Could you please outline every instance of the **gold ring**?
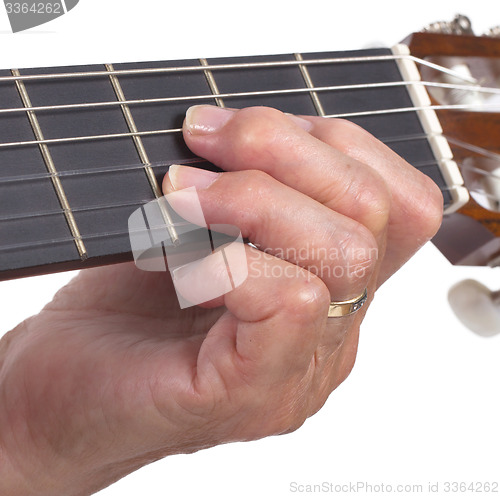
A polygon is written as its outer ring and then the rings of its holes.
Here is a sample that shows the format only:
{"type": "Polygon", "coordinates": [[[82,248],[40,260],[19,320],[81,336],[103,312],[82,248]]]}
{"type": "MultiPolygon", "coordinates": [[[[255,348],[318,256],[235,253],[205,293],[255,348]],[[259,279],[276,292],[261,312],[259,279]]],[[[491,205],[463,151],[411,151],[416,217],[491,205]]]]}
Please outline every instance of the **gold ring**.
{"type": "Polygon", "coordinates": [[[334,317],[341,317],[350,315],[354,313],[360,309],[363,305],[367,299],[367,290],[366,287],[361,295],[355,298],[349,300],[343,301],[332,301],[329,306],[328,315],[329,318],[334,317]]]}

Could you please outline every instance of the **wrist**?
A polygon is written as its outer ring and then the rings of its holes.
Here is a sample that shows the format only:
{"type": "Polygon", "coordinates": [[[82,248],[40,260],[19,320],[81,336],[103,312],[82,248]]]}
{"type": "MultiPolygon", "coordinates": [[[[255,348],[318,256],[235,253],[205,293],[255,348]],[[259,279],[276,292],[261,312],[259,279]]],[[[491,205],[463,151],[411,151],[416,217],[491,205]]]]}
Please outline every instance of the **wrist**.
{"type": "MultiPolygon", "coordinates": [[[[87,496],[107,485],[99,483],[91,474],[91,470],[86,471],[83,467],[84,463],[72,465],[62,461],[55,456],[43,456],[34,445],[30,445],[26,440],[18,451],[2,442],[2,435],[0,431],[0,495],[19,496],[87,496]]],[[[2,430],[6,425],[2,422],[1,426],[2,430]]]]}
{"type": "Polygon", "coordinates": [[[32,489],[27,482],[15,468],[8,457],[4,449],[0,445],[0,494],[6,494],[14,496],[26,496],[34,494],[32,489]]]}
{"type": "Polygon", "coordinates": [[[41,449],[33,434],[27,414],[30,401],[21,379],[23,375],[22,370],[19,366],[25,339],[26,321],[5,335],[0,340],[0,494],[12,496],[41,496],[59,494],[69,494],[58,490],[52,473],[57,464],[54,459],[41,449]]]}

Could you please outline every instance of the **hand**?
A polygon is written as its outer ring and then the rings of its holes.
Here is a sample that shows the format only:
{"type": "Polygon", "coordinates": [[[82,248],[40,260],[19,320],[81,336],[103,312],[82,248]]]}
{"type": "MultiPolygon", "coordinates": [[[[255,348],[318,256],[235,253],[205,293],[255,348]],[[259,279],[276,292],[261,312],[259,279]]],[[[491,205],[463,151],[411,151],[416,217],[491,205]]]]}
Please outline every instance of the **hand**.
{"type": "Polygon", "coordinates": [[[0,340],[0,493],[12,495],[84,495],[100,489],[149,462],[174,453],[187,453],[230,441],[255,439],[296,429],[322,406],[331,392],[347,377],[354,363],[360,324],[369,304],[351,316],[327,319],[328,302],[356,297],[367,287],[369,295],[435,233],[441,220],[442,196],[434,184],[366,132],[346,121],[292,117],[270,109],[221,110],[214,107],[196,107],[188,112],[183,134],[190,149],[229,172],[218,174],[174,166],[164,184],[165,193],[196,185],[207,223],[236,225],[260,250],[247,246],[248,279],[231,292],[202,306],[180,311],[169,275],[143,272],[128,264],[82,271],[40,314],[24,322],[0,340]]]}

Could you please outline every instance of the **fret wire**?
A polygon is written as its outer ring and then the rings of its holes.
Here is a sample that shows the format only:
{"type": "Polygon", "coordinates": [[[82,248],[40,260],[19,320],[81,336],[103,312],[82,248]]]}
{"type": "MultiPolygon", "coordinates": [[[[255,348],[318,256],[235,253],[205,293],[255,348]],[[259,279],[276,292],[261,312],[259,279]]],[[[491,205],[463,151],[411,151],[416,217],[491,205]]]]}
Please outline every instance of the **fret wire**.
{"type": "MultiPolygon", "coordinates": [[[[212,72],[209,70],[205,70],[204,72],[207,82],[212,93],[212,95],[217,95],[215,101],[218,107],[225,108],[225,104],[221,97],[219,97],[220,93],[216,82],[212,72]]],[[[208,61],[203,58],[199,60],[201,65],[205,67],[209,67],[208,61]]]]}
{"type": "MultiPolygon", "coordinates": [[[[74,242],[73,238],[61,238],[47,241],[36,241],[4,246],[0,245],[0,251],[17,250],[27,248],[39,247],[63,243],[74,242]]],[[[115,231],[104,233],[90,234],[82,236],[82,240],[103,239],[111,237],[129,235],[129,233],[144,232],[144,229],[135,229],[137,230],[115,231]]],[[[472,192],[477,192],[496,199],[496,196],[479,190],[468,190],[472,192]]],[[[441,192],[454,190],[460,188],[457,186],[440,188],[441,192]]],[[[173,226],[181,226],[188,225],[191,223],[183,222],[173,223],[173,226]]],[[[150,228],[148,232],[164,229],[163,226],[150,228]]]]}
{"type": "MultiPolygon", "coordinates": [[[[81,260],[84,261],[88,256],[86,248],[82,240],[80,232],[66,196],[63,186],[58,174],[50,152],[47,145],[46,145],[41,127],[34,111],[30,110],[27,115],[34,134],[37,140],[40,141],[39,147],[43,160],[48,171],[56,194],[65,216],[69,228],[81,260]]],[[[19,80],[15,82],[18,92],[23,103],[27,107],[33,107],[24,82],[19,80]]],[[[20,75],[18,69],[11,69],[12,75],[20,75]]]]}
{"type": "MultiPolygon", "coordinates": [[[[36,111],[73,110],[104,107],[121,106],[124,102],[128,105],[134,105],[160,103],[176,103],[186,101],[190,101],[205,100],[213,98],[232,98],[262,96],[271,96],[283,94],[307,93],[310,92],[310,88],[291,88],[289,89],[256,91],[228,93],[213,95],[199,95],[145,99],[125,100],[123,102],[117,101],[93,102],[74,104],[53,105],[39,106],[27,108],[23,107],[16,108],[0,109],[0,115],[19,112],[36,111]]],[[[369,89],[383,88],[416,85],[477,92],[482,93],[500,94],[500,88],[478,87],[473,87],[466,85],[460,85],[448,83],[441,83],[417,80],[419,81],[389,81],[385,82],[317,87],[313,90],[317,92],[340,91],[346,90],[369,89]]]]}
{"type": "MultiPolygon", "coordinates": [[[[143,168],[151,188],[156,199],[162,197],[162,192],[158,184],[152,168],[150,166],[150,161],[142,140],[141,136],[137,134],[138,130],[129,107],[126,103],[126,99],[122,88],[116,75],[110,74],[110,80],[114,91],[119,101],[122,102],[121,107],[127,126],[130,132],[134,134],[132,138],[140,159],[143,165],[143,168]]],[[[160,201],[160,210],[168,230],[169,235],[173,244],[177,244],[179,239],[176,230],[172,226],[173,222],[169,212],[160,201]]],[[[113,65],[109,64],[104,66],[110,73],[114,71],[113,65]]]]}
{"type": "MultiPolygon", "coordinates": [[[[475,110],[480,111],[486,108],[491,110],[500,111],[500,104],[489,105],[459,104],[451,104],[449,105],[435,105],[407,107],[345,113],[333,114],[322,116],[325,118],[337,118],[358,117],[399,113],[428,110],[475,110]]],[[[107,139],[122,138],[127,137],[157,135],[183,132],[181,128],[173,128],[158,130],[122,133],[83,136],[38,140],[0,143],[0,149],[3,148],[41,144],[50,144],[107,139]]]]}
{"type": "MultiPolygon", "coordinates": [[[[318,115],[324,117],[326,113],[319,99],[318,95],[316,91],[310,91],[310,95],[314,106],[318,115]]],[[[314,83],[313,85],[312,79],[306,66],[302,64],[298,66],[306,85],[309,88],[314,88],[314,83]]],[[[294,55],[297,61],[303,61],[303,57],[299,52],[294,55]]]]}
{"type": "MultiPolygon", "coordinates": [[[[477,79],[461,74],[458,72],[411,55],[397,54],[389,55],[327,58],[319,59],[312,59],[301,61],[293,60],[285,61],[243,63],[222,64],[205,66],[165,67],[138,69],[125,69],[112,71],[113,75],[143,75],[163,73],[172,73],[196,71],[213,70],[248,69],[259,68],[270,68],[303,65],[318,65],[342,63],[393,61],[406,59],[414,62],[434,69],[462,80],[477,84],[477,79]]],[[[109,71],[89,71],[85,72],[60,73],[29,75],[9,76],[0,76],[0,82],[23,80],[62,79],[67,78],[96,77],[109,76],[109,71]]]]}

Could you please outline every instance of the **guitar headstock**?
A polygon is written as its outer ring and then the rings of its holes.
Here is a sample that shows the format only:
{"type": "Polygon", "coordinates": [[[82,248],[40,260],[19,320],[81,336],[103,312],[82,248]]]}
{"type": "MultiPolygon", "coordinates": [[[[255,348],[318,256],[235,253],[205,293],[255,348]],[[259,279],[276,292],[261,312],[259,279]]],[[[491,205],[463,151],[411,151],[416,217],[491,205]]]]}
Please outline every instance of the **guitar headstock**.
{"type": "Polygon", "coordinates": [[[500,28],[493,28],[487,35],[479,36],[474,35],[470,22],[465,16],[457,16],[452,22],[431,24],[425,31],[413,34],[405,42],[409,47],[412,55],[432,64],[427,65],[419,64],[422,80],[430,83],[427,88],[432,102],[461,172],[470,195],[470,201],[456,212],[445,217],[442,228],[434,240],[435,244],[453,264],[500,266],[500,28]],[[433,63],[446,71],[432,68],[433,63]]]}

